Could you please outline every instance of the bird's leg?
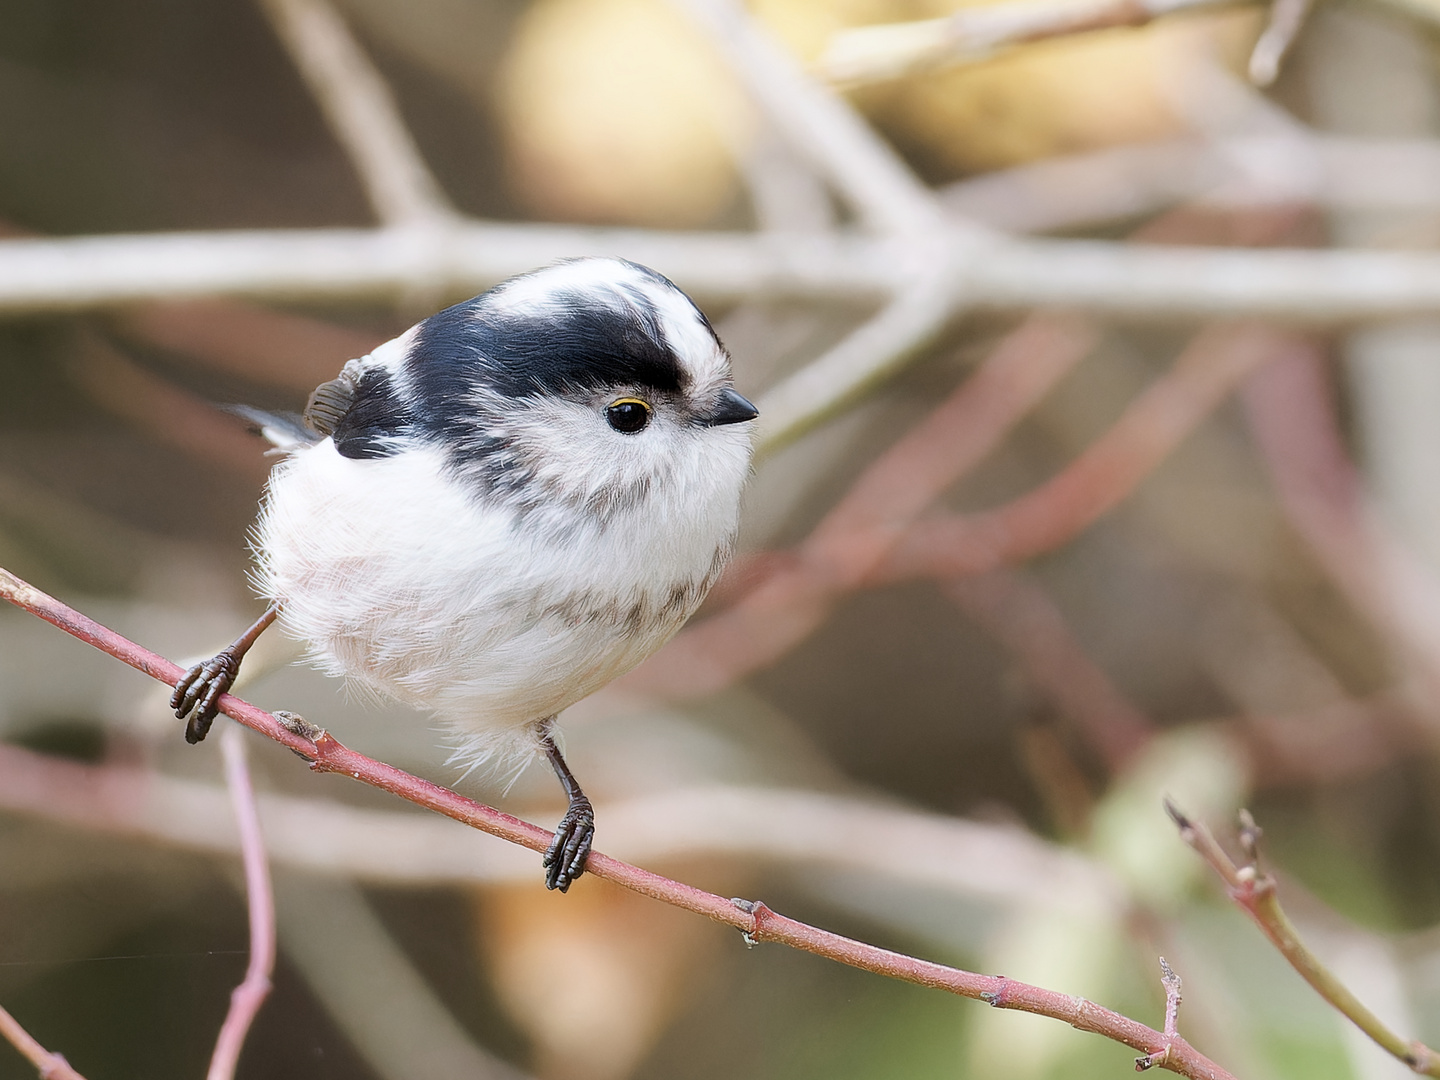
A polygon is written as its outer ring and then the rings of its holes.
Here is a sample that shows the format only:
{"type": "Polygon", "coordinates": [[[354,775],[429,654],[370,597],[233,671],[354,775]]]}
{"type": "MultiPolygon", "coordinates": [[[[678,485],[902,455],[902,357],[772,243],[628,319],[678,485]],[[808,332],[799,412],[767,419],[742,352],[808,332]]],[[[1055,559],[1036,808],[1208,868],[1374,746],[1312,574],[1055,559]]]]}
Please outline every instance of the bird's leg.
{"type": "Polygon", "coordinates": [[[585,862],[590,852],[595,828],[593,807],[568,767],[554,741],[548,721],[542,730],[542,747],[569,800],[568,808],[543,859],[546,875],[546,888],[566,892],[573,881],[583,873],[585,862]]]}
{"type": "Polygon", "coordinates": [[[273,623],[281,609],[281,603],[271,603],[263,615],[229,646],[210,659],[192,666],[176,684],[169,703],[178,720],[191,714],[185,730],[186,741],[194,745],[205,738],[217,714],[219,697],[230,688],[237,676],[241,660],[263,631],[273,623]]]}

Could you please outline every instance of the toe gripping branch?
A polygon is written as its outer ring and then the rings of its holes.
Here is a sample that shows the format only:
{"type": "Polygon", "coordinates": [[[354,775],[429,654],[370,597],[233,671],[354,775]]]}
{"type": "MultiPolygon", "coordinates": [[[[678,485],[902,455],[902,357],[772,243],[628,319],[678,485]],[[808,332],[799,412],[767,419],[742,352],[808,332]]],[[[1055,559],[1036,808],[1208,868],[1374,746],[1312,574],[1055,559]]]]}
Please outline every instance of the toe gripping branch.
{"type": "Polygon", "coordinates": [[[259,636],[278,616],[281,605],[274,602],[260,618],[229,646],[208,660],[193,665],[176,684],[169,703],[177,719],[188,719],[185,732],[186,742],[193,744],[202,741],[208,733],[218,712],[218,700],[233,684],[238,674],[240,662],[259,636]]]}
{"type": "Polygon", "coordinates": [[[564,893],[582,873],[593,842],[595,824],[593,808],[564,760],[547,727],[542,738],[543,749],[567,795],[569,806],[542,861],[546,872],[546,888],[564,893]]]}

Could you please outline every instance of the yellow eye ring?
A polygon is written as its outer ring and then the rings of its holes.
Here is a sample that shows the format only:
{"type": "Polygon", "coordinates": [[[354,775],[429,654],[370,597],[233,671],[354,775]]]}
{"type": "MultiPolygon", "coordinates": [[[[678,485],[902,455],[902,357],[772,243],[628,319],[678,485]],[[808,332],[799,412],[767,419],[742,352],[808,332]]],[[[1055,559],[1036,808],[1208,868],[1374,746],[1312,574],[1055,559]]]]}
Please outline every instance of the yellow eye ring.
{"type": "Polygon", "coordinates": [[[612,402],[606,409],[606,418],[611,427],[616,431],[627,434],[633,434],[642,430],[648,425],[652,411],[651,405],[642,399],[631,397],[622,397],[612,402]]]}

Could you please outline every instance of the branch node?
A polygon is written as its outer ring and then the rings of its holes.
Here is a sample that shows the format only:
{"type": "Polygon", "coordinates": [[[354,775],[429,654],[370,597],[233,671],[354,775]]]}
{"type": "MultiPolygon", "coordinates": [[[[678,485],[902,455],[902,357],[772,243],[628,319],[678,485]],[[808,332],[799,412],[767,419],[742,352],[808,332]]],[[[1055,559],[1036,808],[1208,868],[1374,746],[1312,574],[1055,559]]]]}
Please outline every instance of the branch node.
{"type": "Polygon", "coordinates": [[[1419,1074],[1429,1074],[1438,1063],[1436,1052],[1422,1042],[1415,1040],[1410,1043],[1409,1051],[1403,1058],[1405,1064],[1413,1071],[1419,1074]]]}
{"type": "Polygon", "coordinates": [[[1135,1058],[1135,1070],[1140,1073],[1155,1067],[1164,1065],[1169,1058],[1171,1048],[1168,1043],[1164,1048],[1156,1052],[1135,1058]]]}
{"type": "MultiPolygon", "coordinates": [[[[327,734],[324,729],[311,723],[297,713],[276,709],[271,715],[289,732],[316,745],[327,734]]],[[[292,750],[296,755],[314,764],[315,755],[307,755],[297,750],[292,750]]]]}
{"type": "Polygon", "coordinates": [[[770,910],[761,902],[736,897],[731,899],[731,903],[740,910],[752,916],[753,920],[752,927],[748,930],[742,930],[742,937],[748,949],[760,944],[758,934],[760,930],[761,914],[770,910]]]}
{"type": "Polygon", "coordinates": [[[998,985],[996,990],[979,993],[979,999],[995,1008],[1006,1008],[1006,998],[1007,977],[1002,975],[993,976],[998,985]]]}

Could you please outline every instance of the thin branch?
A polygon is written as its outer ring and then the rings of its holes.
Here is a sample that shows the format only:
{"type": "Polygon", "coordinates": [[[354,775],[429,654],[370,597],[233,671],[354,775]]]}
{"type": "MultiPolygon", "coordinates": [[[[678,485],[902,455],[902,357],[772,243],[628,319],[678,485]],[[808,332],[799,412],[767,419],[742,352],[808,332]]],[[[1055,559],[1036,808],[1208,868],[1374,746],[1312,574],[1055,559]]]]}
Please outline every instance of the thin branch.
{"type": "Polygon", "coordinates": [[[897,370],[940,333],[958,303],[943,268],[937,267],[933,274],[917,278],[913,288],[903,291],[891,304],[821,356],[767,391],[758,403],[761,427],[757,453],[771,453],[853,402],[897,370]]]}
{"type": "Polygon", "coordinates": [[[392,1080],[526,1080],[521,1072],[479,1047],[416,968],[368,904],[361,890],[352,882],[287,873],[278,879],[278,909],[285,952],[331,1017],[378,1078],[392,1080]]]}
{"type": "Polygon", "coordinates": [[[1228,895],[1256,924],[1291,965],[1324,1000],[1350,1020],[1383,1049],[1419,1074],[1440,1077],[1440,1055],[1419,1041],[1408,1041],[1393,1031],[1370,1010],[1306,946],[1280,906],[1275,879],[1259,867],[1258,854],[1260,831],[1248,813],[1242,810],[1240,840],[1246,858],[1239,866],[1230,858],[1204,823],[1189,818],[1167,799],[1165,807],[1180,832],[1181,838],[1199,853],[1226,884],[1228,895]]]}
{"type": "Polygon", "coordinates": [[[112,324],[121,336],[181,355],[201,366],[307,394],[317,385],[333,377],[346,360],[364,355],[382,340],[382,334],[354,330],[326,321],[260,306],[222,300],[196,300],[138,305],[119,313],[112,324]]]}
{"type": "Polygon", "coordinates": [[[456,216],[421,156],[387,85],[336,11],[324,0],[260,0],[261,5],[299,68],[333,132],[357,169],[375,214],[383,224],[442,223],[456,216]]]}
{"type": "Polygon", "coordinates": [[[791,147],[804,156],[848,201],[863,221],[878,231],[917,235],[931,231],[942,223],[943,214],[937,199],[892,149],[849,104],[806,75],[800,67],[736,0],[676,0],[711,36],[752,95],[791,147]]]}
{"type": "Polygon", "coordinates": [[[1039,585],[1020,573],[1002,570],[946,583],[944,592],[1018,659],[1029,678],[1075,727],[1113,775],[1118,775],[1137,752],[1147,744],[1153,731],[1152,724],[1088,655],[1066,625],[1058,609],[1039,585]]]}
{"type": "Polygon", "coordinates": [[[701,298],[726,300],[752,297],[887,300],[903,280],[895,268],[903,253],[886,242],[850,236],[687,233],[540,224],[464,223],[438,230],[427,228],[261,230],[97,236],[46,240],[20,239],[0,241],[0,315],[114,306],[141,300],[231,296],[289,299],[399,298],[430,286],[465,297],[534,267],[568,257],[620,254],[661,270],[701,298]]]}
{"type": "Polygon", "coordinates": [[[0,1008],[0,1035],[12,1044],[37,1070],[41,1080],[84,1080],[83,1076],[74,1070],[61,1054],[49,1052],[24,1029],[7,1010],[0,1008]]]}
{"type": "MultiPolygon", "coordinates": [[[[1162,984],[1166,997],[1165,1017],[1163,1030],[1166,1037],[1173,1038],[1178,1034],[1178,1012],[1181,1001],[1182,983],[1163,956],[1159,960],[1162,973],[1162,984]]],[[[1142,1072],[1163,1064],[1169,1053],[1168,1046],[1157,1054],[1148,1054],[1136,1059],[1136,1071],[1142,1072]]]]}
{"type": "Polygon", "coordinates": [[[85,328],[76,333],[74,353],[68,366],[72,381],[100,408],[119,417],[160,444],[172,446],[210,466],[216,466],[260,488],[274,463],[256,454],[255,440],[237,419],[221,411],[214,404],[134,362],[99,335],[85,328]]]}
{"type": "MultiPolygon", "coordinates": [[[[1070,909],[1118,912],[1124,904],[1115,881],[1086,858],[1019,830],[829,794],[774,788],[705,785],[599,804],[608,848],[624,853],[627,860],[666,863],[716,857],[775,861],[790,867],[811,866],[855,870],[894,884],[977,898],[1013,909],[1062,901],[1070,909]]],[[[258,798],[259,814],[273,863],[385,885],[458,884],[514,885],[534,882],[534,862],[523,852],[471,830],[457,830],[432,815],[357,807],[322,799],[266,794],[258,798]]],[[[238,853],[240,846],[226,794],[217,786],[121,765],[87,765],[0,744],[0,808],[79,828],[213,853],[238,853]]]]}
{"type": "Polygon", "coordinates": [[[1440,207],[1440,140],[1355,138],[1304,131],[1299,154],[1295,134],[1240,134],[1208,140],[1191,136],[1134,144],[1047,159],[966,179],[941,189],[940,196],[950,211],[1002,231],[1027,233],[1092,226],[1150,214],[1186,200],[1226,210],[1302,203],[1332,209],[1433,211],[1440,207]]]}
{"type": "Polygon", "coordinates": [[[561,257],[615,253],[658,268],[704,301],[759,298],[888,300],[915,283],[914,267],[934,267],[934,246],[950,245],[947,278],[958,302],[972,309],[1074,308],[1125,316],[1246,317],[1284,319],[1322,325],[1440,311],[1440,254],[1408,251],[1276,249],[1244,250],[1052,239],[956,238],[941,229],[921,250],[896,240],[848,234],[700,233],[468,222],[441,230],[407,227],[372,230],[329,229],[123,235],[0,241],[0,316],[106,307],[145,300],[227,295],[303,300],[403,297],[423,288],[464,296],[561,257]]]}
{"type": "Polygon", "coordinates": [[[1337,588],[1394,646],[1426,686],[1428,701],[1440,703],[1440,583],[1432,571],[1381,526],[1367,503],[1359,473],[1351,461],[1340,430],[1322,351],[1313,344],[1298,339],[1282,360],[1259,371],[1246,383],[1243,399],[1253,436],[1264,458],[1286,516],[1337,588]]]}
{"type": "Polygon", "coordinates": [[[1251,371],[1297,347],[1293,338],[1260,325],[1219,325],[1204,330],[1193,339],[1171,369],[1131,403],[1119,420],[1062,472],[1030,492],[995,510],[919,522],[909,533],[876,576],[885,581],[925,577],[961,577],[1021,562],[1066,543],[1129,495],[1251,371]]]}
{"type": "Polygon", "coordinates": [[[854,85],[972,63],[990,58],[1002,49],[1035,41],[1123,26],[1139,26],[1176,12],[1235,4],[1236,0],[1023,0],[978,8],[968,8],[943,18],[863,26],[835,33],[816,66],[821,76],[835,83],[854,85]]]}
{"type": "Polygon", "coordinates": [[[276,955],[275,903],[254,793],[246,761],[243,738],[238,729],[228,726],[220,735],[227,783],[233,806],[244,866],[250,937],[250,954],[243,982],[233,991],[230,1007],[218,1037],[207,1074],[207,1080],[232,1080],[245,1039],[254,1018],[269,994],[276,955]]]}
{"type": "Polygon", "coordinates": [[[1249,77],[1254,84],[1263,87],[1271,85],[1278,75],[1281,64],[1303,25],[1312,5],[1312,0],[1273,0],[1268,25],[1254,46],[1248,68],[1249,77]]]}
{"type": "MultiPolygon", "coordinates": [[[[1062,1020],[1081,1030],[1097,1033],[1149,1055],[1171,1046],[1164,1068],[1197,1080],[1233,1080],[1231,1075],[1187,1044],[1086,1000],[1002,977],[976,974],[877,948],[779,915],[760,902],[723,898],[593,851],[585,867],[589,873],[740,930],[749,941],[782,943],[865,970],[986,1002],[998,1008],[1017,1009],[1062,1020]]],[[[538,852],[546,849],[552,837],[548,831],[348,749],[323,730],[292,721],[290,726],[228,693],[220,698],[221,711],[308,759],[313,771],[342,773],[475,828],[538,852]]],[[[178,666],[120,636],[0,569],[0,596],[168,685],[183,674],[178,666]]]]}

